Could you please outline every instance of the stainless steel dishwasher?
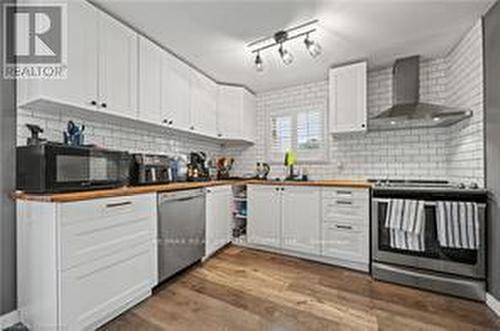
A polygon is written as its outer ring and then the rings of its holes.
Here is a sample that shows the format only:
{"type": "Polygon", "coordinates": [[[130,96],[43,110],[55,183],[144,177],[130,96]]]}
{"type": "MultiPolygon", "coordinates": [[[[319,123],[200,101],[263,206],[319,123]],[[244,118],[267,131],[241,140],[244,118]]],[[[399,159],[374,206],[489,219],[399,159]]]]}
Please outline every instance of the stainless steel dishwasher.
{"type": "Polygon", "coordinates": [[[158,208],[159,212],[158,237],[158,254],[159,282],[163,281],[171,276],[202,259],[205,251],[205,197],[203,189],[190,190],[162,193],[158,194],[158,208]]]}

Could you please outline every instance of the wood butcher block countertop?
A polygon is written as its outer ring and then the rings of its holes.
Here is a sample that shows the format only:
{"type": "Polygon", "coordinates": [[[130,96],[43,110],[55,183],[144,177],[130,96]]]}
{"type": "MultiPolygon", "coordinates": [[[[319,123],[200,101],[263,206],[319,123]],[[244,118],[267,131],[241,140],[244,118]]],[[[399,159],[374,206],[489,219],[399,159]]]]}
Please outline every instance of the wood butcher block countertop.
{"type": "Polygon", "coordinates": [[[13,195],[15,199],[45,202],[70,202],[110,197],[131,195],[149,193],[176,191],[217,186],[226,185],[244,185],[248,184],[263,185],[298,186],[340,187],[366,188],[370,188],[371,184],[365,181],[341,180],[332,180],[310,181],[305,182],[295,181],[251,180],[245,180],[223,180],[203,182],[184,182],[159,185],[133,186],[129,186],[113,189],[109,189],[63,193],[43,194],[33,194],[21,192],[17,192],[13,195]]]}

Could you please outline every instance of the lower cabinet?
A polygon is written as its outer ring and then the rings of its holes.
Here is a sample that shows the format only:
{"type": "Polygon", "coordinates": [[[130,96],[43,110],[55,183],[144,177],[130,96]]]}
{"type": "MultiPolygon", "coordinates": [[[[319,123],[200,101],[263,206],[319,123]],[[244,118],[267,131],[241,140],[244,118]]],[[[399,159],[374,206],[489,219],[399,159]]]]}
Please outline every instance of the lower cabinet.
{"type": "Polygon", "coordinates": [[[328,188],[282,185],[248,185],[248,209],[247,240],[248,244],[292,254],[294,253],[311,259],[364,271],[369,271],[369,249],[370,245],[369,232],[369,208],[370,200],[369,189],[333,188],[328,188]]]}
{"type": "Polygon", "coordinates": [[[277,186],[255,185],[249,185],[247,191],[248,210],[247,221],[247,242],[251,244],[261,245],[278,248],[281,247],[281,235],[280,231],[281,225],[281,188],[277,186]]]}
{"type": "Polygon", "coordinates": [[[265,185],[250,185],[248,189],[248,212],[247,239],[248,243],[284,249],[309,254],[319,254],[320,224],[320,189],[313,187],[301,187],[265,185]]]}
{"type": "Polygon", "coordinates": [[[156,193],[62,203],[19,201],[17,205],[18,242],[18,305],[22,322],[26,324],[30,330],[82,330],[95,329],[144,299],[151,294],[151,289],[157,284],[157,255],[156,250],[157,212],[156,193]]]}
{"type": "Polygon", "coordinates": [[[221,187],[206,188],[206,214],[205,231],[206,235],[205,240],[205,258],[211,255],[231,241],[232,235],[232,213],[231,209],[232,205],[232,186],[219,186],[221,187]]]}
{"type": "Polygon", "coordinates": [[[325,223],[323,226],[323,236],[322,255],[339,259],[367,264],[369,259],[369,241],[368,230],[367,228],[354,225],[339,223],[325,223]]]}
{"type": "Polygon", "coordinates": [[[282,241],[282,248],[299,252],[316,255],[320,253],[320,189],[315,187],[290,187],[281,188],[283,210],[281,235],[282,241]]]}
{"type": "Polygon", "coordinates": [[[65,330],[78,330],[96,328],[107,321],[120,308],[127,309],[126,302],[132,298],[138,298],[149,296],[151,273],[151,256],[153,248],[150,244],[144,244],[113,255],[62,272],[61,283],[61,324],[65,330]]]}
{"type": "Polygon", "coordinates": [[[370,221],[370,197],[368,189],[348,188],[339,189],[335,188],[322,188],[322,195],[321,254],[326,257],[333,258],[337,261],[337,264],[365,271],[369,271],[370,251],[369,249],[370,245],[369,227],[370,221]]]}

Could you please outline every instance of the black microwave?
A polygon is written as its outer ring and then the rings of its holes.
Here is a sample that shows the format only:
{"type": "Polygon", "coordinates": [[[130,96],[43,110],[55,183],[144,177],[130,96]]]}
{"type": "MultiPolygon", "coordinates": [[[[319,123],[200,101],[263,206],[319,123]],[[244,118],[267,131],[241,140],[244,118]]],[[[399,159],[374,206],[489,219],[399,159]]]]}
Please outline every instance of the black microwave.
{"type": "Polygon", "coordinates": [[[88,146],[73,146],[57,143],[48,142],[42,144],[17,147],[17,189],[29,193],[52,193],[98,189],[120,187],[128,184],[129,178],[130,155],[126,152],[115,151],[88,146]]]}

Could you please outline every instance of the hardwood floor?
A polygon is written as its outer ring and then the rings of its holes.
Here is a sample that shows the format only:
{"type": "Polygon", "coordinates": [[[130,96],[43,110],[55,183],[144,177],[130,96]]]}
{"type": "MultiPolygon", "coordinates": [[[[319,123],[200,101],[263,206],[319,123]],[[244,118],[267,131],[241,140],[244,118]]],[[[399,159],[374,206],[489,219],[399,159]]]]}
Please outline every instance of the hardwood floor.
{"type": "Polygon", "coordinates": [[[162,330],[358,330],[500,330],[500,322],[492,312],[483,304],[372,280],[369,275],[289,257],[234,246],[230,246],[204,263],[194,267],[157,289],[152,297],[105,325],[101,330],[119,331],[136,330],[154,331],[162,330]]]}

